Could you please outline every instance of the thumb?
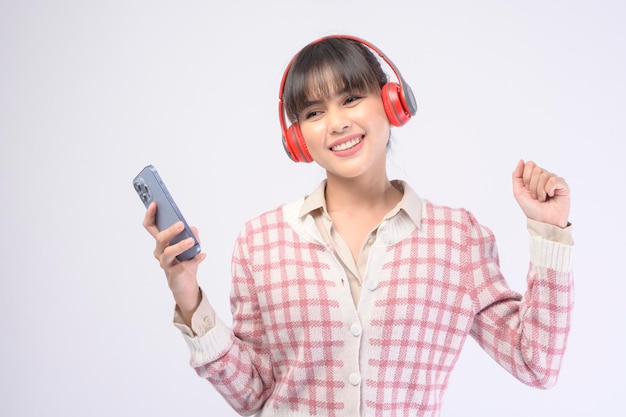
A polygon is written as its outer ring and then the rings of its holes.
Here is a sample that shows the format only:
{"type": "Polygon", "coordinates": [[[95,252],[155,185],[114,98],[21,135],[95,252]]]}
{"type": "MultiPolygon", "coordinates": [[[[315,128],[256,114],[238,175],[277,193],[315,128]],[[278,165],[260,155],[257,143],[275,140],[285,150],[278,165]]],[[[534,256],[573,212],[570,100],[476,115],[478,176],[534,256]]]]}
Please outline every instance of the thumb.
{"type": "Polygon", "coordinates": [[[512,174],[512,176],[513,184],[516,185],[522,183],[523,183],[523,174],[525,165],[524,160],[520,159],[517,164],[512,174]]]}

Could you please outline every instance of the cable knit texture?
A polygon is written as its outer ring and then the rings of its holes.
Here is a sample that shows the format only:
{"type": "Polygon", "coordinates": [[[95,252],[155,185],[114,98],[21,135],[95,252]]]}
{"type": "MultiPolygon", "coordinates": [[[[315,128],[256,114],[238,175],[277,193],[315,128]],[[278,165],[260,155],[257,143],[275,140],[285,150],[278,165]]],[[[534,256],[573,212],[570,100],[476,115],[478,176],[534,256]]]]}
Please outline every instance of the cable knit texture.
{"type": "Polygon", "coordinates": [[[527,278],[528,289],[523,296],[508,287],[500,271],[494,235],[476,221],[469,211],[422,203],[421,223],[417,226],[399,215],[382,223],[371,251],[360,301],[355,309],[343,267],[321,238],[311,216],[298,217],[301,200],[266,213],[244,225],[233,252],[232,330],[218,319],[214,328],[203,337],[189,338],[193,366],[200,376],[208,379],[239,414],[267,417],[438,416],[444,391],[467,336],[471,335],[489,355],[521,382],[544,389],[555,385],[566,346],[573,292],[570,258],[571,247],[539,238],[530,238],[531,260],[527,278]]]}

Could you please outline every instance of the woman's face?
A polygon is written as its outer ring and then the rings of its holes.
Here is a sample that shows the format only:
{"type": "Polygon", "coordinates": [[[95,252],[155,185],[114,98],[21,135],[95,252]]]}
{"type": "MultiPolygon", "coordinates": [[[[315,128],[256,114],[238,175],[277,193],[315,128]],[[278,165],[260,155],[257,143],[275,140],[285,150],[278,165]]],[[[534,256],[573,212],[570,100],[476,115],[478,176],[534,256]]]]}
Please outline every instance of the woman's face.
{"type": "Polygon", "coordinates": [[[386,175],[386,149],[390,134],[390,124],[384,110],[380,91],[361,93],[346,91],[334,91],[326,98],[312,98],[298,117],[301,131],[313,160],[325,169],[329,176],[337,176],[343,178],[353,178],[365,175],[380,174],[386,175]]]}

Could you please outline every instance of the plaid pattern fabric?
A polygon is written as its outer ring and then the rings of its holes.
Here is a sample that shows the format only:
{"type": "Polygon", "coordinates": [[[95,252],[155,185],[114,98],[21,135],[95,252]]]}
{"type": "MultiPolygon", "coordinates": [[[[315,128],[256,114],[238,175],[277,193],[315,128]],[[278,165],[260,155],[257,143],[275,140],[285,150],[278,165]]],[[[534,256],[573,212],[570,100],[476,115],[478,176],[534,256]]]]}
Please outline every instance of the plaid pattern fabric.
{"type": "Polygon", "coordinates": [[[523,296],[509,289],[500,272],[494,236],[465,210],[437,206],[424,201],[420,227],[404,222],[397,216],[381,224],[376,244],[372,247],[361,299],[356,309],[341,265],[319,236],[311,219],[296,217],[297,207],[284,206],[247,223],[238,238],[233,256],[232,331],[219,324],[216,333],[228,335],[208,360],[193,364],[199,375],[209,379],[235,410],[244,415],[295,417],[396,416],[439,416],[442,397],[467,335],[473,336],[485,351],[509,372],[527,385],[548,388],[556,382],[567,339],[573,287],[569,261],[569,247],[540,239],[531,239],[531,263],[528,275],[528,292],[523,296]]]}

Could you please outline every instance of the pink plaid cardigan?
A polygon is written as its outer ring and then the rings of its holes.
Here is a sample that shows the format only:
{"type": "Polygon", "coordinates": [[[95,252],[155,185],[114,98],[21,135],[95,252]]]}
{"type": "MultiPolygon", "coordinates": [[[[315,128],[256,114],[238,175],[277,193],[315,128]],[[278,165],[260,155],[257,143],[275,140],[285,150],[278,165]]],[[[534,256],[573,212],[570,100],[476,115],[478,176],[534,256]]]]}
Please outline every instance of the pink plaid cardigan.
{"type": "Polygon", "coordinates": [[[232,329],[218,318],[214,328],[205,335],[187,339],[192,353],[191,363],[199,375],[209,380],[239,414],[267,417],[438,416],[447,382],[468,334],[509,373],[530,386],[547,388],[555,384],[566,345],[573,294],[569,246],[531,236],[527,293],[522,296],[508,288],[500,271],[494,236],[465,210],[437,206],[423,199],[419,226],[405,216],[396,216],[381,224],[376,243],[372,246],[361,298],[356,309],[341,265],[322,239],[311,216],[298,216],[303,199],[266,213],[244,225],[233,252],[232,329]]]}

